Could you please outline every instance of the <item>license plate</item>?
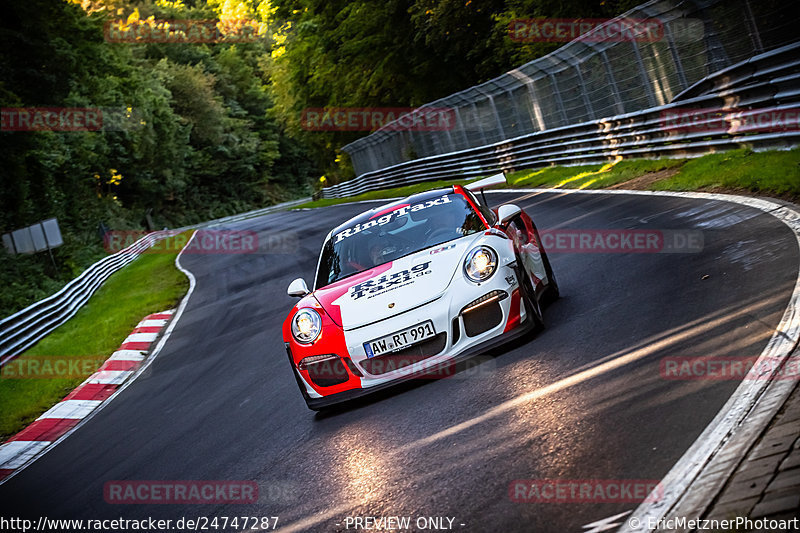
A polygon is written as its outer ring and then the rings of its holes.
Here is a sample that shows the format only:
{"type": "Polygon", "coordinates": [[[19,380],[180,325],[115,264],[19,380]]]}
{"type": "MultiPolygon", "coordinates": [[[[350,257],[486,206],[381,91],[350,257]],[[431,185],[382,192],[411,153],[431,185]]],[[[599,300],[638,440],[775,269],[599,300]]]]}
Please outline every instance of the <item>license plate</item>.
{"type": "Polygon", "coordinates": [[[363,344],[368,358],[370,358],[399,350],[429,338],[435,336],[435,331],[431,320],[410,327],[363,344]]]}

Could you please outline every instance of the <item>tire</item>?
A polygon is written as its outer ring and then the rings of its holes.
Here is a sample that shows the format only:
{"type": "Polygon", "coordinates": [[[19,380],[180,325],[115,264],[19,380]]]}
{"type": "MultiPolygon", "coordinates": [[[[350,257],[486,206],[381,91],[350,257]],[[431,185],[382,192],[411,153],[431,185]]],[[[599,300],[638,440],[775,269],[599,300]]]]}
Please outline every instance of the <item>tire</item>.
{"type": "MultiPolygon", "coordinates": [[[[537,299],[529,277],[523,268],[518,267],[518,278],[520,282],[521,299],[525,307],[527,316],[533,321],[533,331],[539,331],[545,327],[542,310],[538,300],[537,299]]],[[[522,265],[519,261],[517,265],[522,265]]]]}
{"type": "Polygon", "coordinates": [[[545,303],[549,305],[558,299],[560,295],[558,284],[547,255],[542,249],[541,253],[545,269],[545,271],[548,281],[548,285],[544,297],[545,303]]]}
{"type": "Polygon", "coordinates": [[[537,228],[534,226],[534,232],[535,240],[539,248],[548,281],[548,285],[543,297],[543,303],[548,305],[557,300],[560,296],[558,284],[546,252],[543,247],[541,238],[537,228]]]}

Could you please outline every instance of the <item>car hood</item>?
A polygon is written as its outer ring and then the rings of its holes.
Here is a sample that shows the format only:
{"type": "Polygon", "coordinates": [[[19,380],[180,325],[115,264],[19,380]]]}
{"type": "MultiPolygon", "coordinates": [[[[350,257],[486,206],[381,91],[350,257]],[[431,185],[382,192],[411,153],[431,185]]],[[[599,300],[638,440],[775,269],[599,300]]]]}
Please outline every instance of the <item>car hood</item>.
{"type": "Polygon", "coordinates": [[[454,276],[462,266],[462,259],[466,253],[481,236],[480,232],[420,251],[360,273],[315,291],[314,295],[331,318],[346,330],[365,326],[399,314],[438,299],[447,289],[454,276]]]}

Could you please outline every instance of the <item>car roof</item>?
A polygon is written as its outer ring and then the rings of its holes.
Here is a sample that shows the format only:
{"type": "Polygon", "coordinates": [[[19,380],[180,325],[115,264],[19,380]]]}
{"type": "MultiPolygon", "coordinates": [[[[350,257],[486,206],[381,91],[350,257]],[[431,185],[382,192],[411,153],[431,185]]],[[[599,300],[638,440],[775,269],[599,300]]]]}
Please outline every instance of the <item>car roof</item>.
{"type": "Polygon", "coordinates": [[[328,236],[338,233],[359,223],[364,223],[370,220],[377,213],[390,210],[394,206],[401,206],[405,204],[416,204],[446,194],[450,194],[454,192],[454,187],[449,187],[445,188],[435,189],[415,194],[378,206],[353,217],[347,221],[331,230],[328,236]]]}

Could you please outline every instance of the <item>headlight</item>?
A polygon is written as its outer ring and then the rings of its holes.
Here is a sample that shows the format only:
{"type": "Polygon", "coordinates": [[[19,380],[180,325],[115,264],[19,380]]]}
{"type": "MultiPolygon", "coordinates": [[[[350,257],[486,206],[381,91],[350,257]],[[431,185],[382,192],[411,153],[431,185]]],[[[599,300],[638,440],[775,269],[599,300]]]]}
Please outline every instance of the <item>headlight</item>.
{"type": "Polygon", "coordinates": [[[321,331],[321,319],[319,314],[313,309],[307,308],[298,311],[292,319],[291,324],[292,335],[296,341],[302,344],[310,344],[318,337],[321,331]]]}
{"type": "Polygon", "coordinates": [[[464,264],[464,272],[469,279],[475,282],[479,282],[484,281],[493,275],[497,266],[497,256],[494,250],[486,246],[479,246],[469,252],[466,257],[464,264]]]}

